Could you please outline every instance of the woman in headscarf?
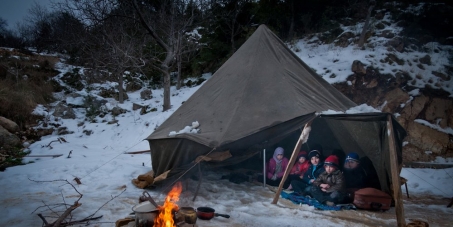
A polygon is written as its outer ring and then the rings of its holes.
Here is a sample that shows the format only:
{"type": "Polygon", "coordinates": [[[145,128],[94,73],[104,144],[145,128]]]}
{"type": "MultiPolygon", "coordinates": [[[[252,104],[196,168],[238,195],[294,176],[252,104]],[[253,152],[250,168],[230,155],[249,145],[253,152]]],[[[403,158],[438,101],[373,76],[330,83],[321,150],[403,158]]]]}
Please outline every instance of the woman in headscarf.
{"type": "Polygon", "coordinates": [[[267,184],[273,186],[279,186],[281,180],[288,164],[288,160],[284,155],[284,149],[281,147],[277,147],[274,152],[273,156],[269,161],[267,165],[267,184]]]}

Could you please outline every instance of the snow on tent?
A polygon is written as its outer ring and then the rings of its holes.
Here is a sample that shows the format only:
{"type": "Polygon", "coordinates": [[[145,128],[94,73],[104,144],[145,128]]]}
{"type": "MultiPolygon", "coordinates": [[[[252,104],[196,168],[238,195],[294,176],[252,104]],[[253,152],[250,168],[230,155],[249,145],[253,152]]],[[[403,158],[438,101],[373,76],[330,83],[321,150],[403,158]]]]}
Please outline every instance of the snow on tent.
{"type": "Polygon", "coordinates": [[[402,163],[402,141],[406,133],[391,115],[386,113],[370,113],[325,115],[320,113],[329,110],[344,112],[356,105],[316,73],[298,57],[272,32],[265,25],[261,25],[245,43],[179,108],[147,138],[150,145],[153,171],[160,181],[156,180],[155,184],[170,183],[186,174],[189,170],[196,171],[195,165],[201,163],[207,167],[217,167],[237,164],[255,156],[266,148],[271,153],[276,146],[283,146],[289,156],[294,149],[302,130],[307,123],[311,123],[311,131],[306,145],[310,147],[320,143],[323,147],[324,157],[337,148],[346,152],[355,151],[361,156],[367,156],[375,167],[382,191],[389,192],[392,178],[390,165],[402,163]],[[184,133],[176,133],[193,123],[200,125],[184,133]],[[391,150],[397,151],[392,163],[391,150]]]}

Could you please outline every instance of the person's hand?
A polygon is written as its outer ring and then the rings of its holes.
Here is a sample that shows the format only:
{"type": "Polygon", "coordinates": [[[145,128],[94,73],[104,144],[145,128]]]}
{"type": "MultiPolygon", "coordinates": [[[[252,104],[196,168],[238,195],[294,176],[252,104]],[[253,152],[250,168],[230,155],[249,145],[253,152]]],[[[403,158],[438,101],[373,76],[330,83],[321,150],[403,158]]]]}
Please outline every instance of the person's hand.
{"type": "Polygon", "coordinates": [[[271,179],[274,180],[278,179],[277,178],[277,174],[274,174],[271,179]]]}
{"type": "Polygon", "coordinates": [[[303,175],[300,175],[299,178],[302,179],[303,179],[303,175]]]}
{"type": "Polygon", "coordinates": [[[320,184],[320,186],[322,189],[326,189],[330,188],[330,185],[328,184],[320,184]]]}
{"type": "Polygon", "coordinates": [[[312,179],[308,182],[313,183],[314,181],[314,179],[312,179]]]}

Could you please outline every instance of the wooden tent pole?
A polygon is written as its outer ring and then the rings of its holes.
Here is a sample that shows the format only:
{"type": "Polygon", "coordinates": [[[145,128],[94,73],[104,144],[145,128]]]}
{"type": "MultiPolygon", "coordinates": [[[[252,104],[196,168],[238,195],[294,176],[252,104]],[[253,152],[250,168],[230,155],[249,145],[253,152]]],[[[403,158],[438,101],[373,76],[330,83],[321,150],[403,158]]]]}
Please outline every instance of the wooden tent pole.
{"type": "Polygon", "coordinates": [[[283,185],[286,180],[288,176],[290,171],[294,165],[301,147],[303,143],[305,143],[308,138],[308,134],[309,132],[310,131],[306,132],[306,128],[308,131],[308,127],[310,127],[313,119],[312,119],[307,123],[306,123],[303,130],[302,130],[300,138],[299,138],[293,151],[287,167],[286,168],[278,189],[276,193],[272,202],[272,204],[276,204],[278,201],[281,192],[283,187],[283,185]]]}
{"type": "Polygon", "coordinates": [[[396,151],[395,136],[393,129],[392,118],[389,113],[387,124],[387,130],[389,142],[390,164],[393,195],[395,202],[395,208],[397,220],[397,227],[405,227],[406,225],[404,216],[404,209],[402,200],[402,196],[400,180],[400,175],[399,177],[397,162],[398,164],[398,159],[396,151]]]}

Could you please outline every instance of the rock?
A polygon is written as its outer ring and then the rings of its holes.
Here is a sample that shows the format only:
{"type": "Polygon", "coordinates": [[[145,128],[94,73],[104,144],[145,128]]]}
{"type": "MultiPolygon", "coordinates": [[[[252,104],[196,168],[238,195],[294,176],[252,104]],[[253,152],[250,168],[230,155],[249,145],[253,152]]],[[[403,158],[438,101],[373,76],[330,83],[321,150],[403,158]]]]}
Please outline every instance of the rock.
{"type": "Polygon", "coordinates": [[[415,97],[414,100],[409,103],[406,104],[401,112],[401,116],[398,119],[400,123],[403,127],[407,128],[407,126],[406,122],[411,122],[416,119],[425,107],[426,104],[429,98],[425,96],[421,96],[415,97]]]}
{"type": "Polygon", "coordinates": [[[394,37],[395,35],[392,30],[385,30],[381,32],[378,36],[390,39],[394,37]]]}
{"type": "Polygon", "coordinates": [[[150,89],[146,89],[142,91],[141,90],[140,95],[141,99],[146,100],[148,100],[152,98],[152,90],[150,89]]]}
{"type": "Polygon", "coordinates": [[[143,108],[143,105],[138,105],[140,104],[133,103],[132,110],[135,110],[143,108]]]}
{"type": "Polygon", "coordinates": [[[386,99],[387,103],[382,109],[382,112],[387,112],[394,113],[400,105],[408,101],[409,99],[409,95],[401,89],[400,88],[396,88],[390,91],[385,94],[384,99],[385,101],[386,99]]]}
{"type": "Polygon", "coordinates": [[[72,108],[67,106],[61,102],[59,102],[55,108],[54,112],[52,115],[56,117],[60,117],[64,119],[74,119],[76,118],[75,113],[72,108]]]}
{"type": "Polygon", "coordinates": [[[19,131],[20,129],[18,125],[15,122],[8,119],[4,117],[0,116],[0,126],[1,126],[5,129],[11,133],[15,133],[19,131]]]}
{"type": "Polygon", "coordinates": [[[1,126],[0,127],[0,147],[6,148],[15,147],[21,145],[21,142],[19,137],[14,134],[11,133],[7,130],[1,126]]]}
{"type": "Polygon", "coordinates": [[[137,79],[133,79],[132,81],[126,84],[126,92],[131,92],[139,90],[142,88],[142,83],[138,80],[137,79]]]}
{"type": "Polygon", "coordinates": [[[453,122],[450,122],[450,126],[448,123],[449,117],[452,115],[453,111],[453,101],[451,100],[444,99],[438,98],[433,98],[431,102],[428,105],[425,111],[425,119],[430,122],[434,124],[438,124],[440,127],[444,128],[448,127],[452,127],[453,122]]]}
{"type": "Polygon", "coordinates": [[[364,64],[358,60],[354,60],[351,67],[352,72],[362,74],[366,74],[366,70],[364,64]]]}
{"type": "Polygon", "coordinates": [[[426,55],[418,60],[420,61],[419,62],[426,65],[431,65],[431,59],[430,55],[426,55]]]}
{"type": "Polygon", "coordinates": [[[428,151],[432,152],[433,157],[439,156],[446,153],[447,148],[450,142],[449,139],[449,135],[429,127],[416,122],[412,122],[408,124],[407,130],[408,136],[406,139],[409,143],[419,148],[424,152],[428,151]]]}
{"type": "Polygon", "coordinates": [[[117,116],[119,115],[127,112],[126,110],[119,107],[113,107],[111,111],[112,115],[117,116]]]}

